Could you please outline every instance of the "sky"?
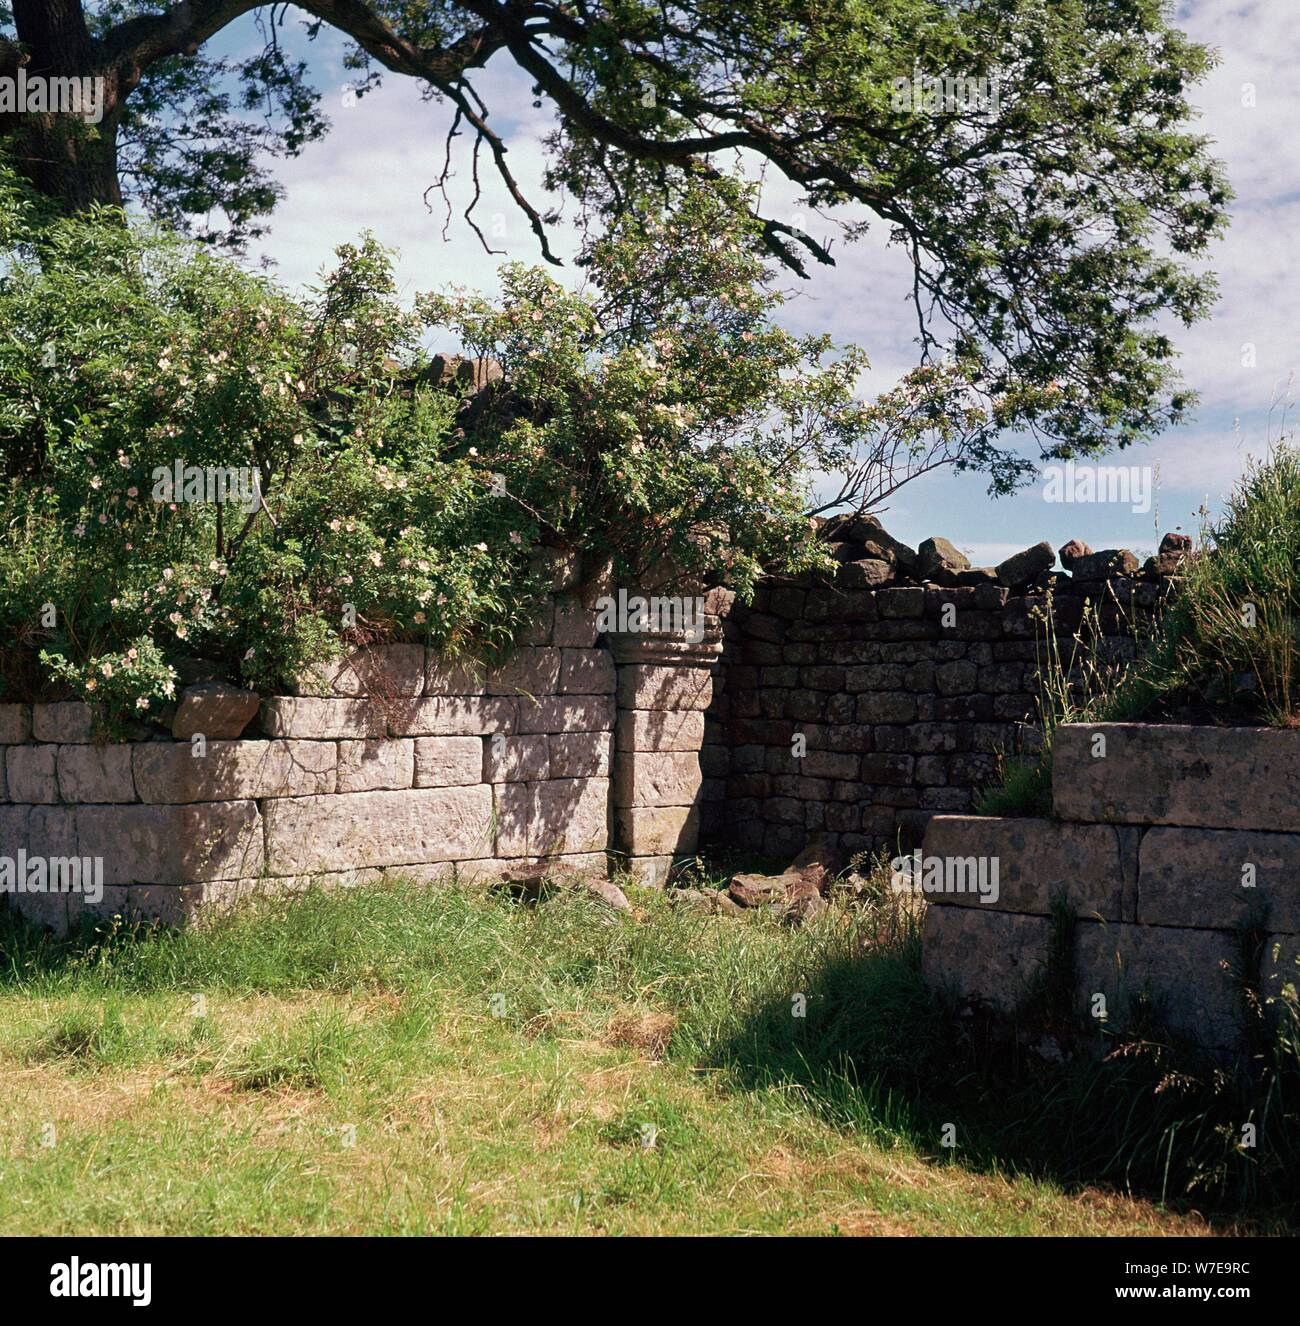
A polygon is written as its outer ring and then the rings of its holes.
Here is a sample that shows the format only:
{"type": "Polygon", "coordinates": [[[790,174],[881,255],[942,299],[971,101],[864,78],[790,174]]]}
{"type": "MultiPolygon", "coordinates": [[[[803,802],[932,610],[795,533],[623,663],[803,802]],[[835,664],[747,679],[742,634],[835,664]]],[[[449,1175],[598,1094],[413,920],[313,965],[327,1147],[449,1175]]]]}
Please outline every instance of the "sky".
{"type": "MultiPolygon", "coordinates": [[[[1184,0],[1176,8],[1178,26],[1218,51],[1221,62],[1192,95],[1200,113],[1196,129],[1209,137],[1236,193],[1229,230],[1208,257],[1221,287],[1213,317],[1189,329],[1172,327],[1185,380],[1201,397],[1193,422],[1104,460],[1106,465],[1142,467],[1150,481],[1149,502],[1054,502],[1044,481],[1007,498],[990,498],[982,477],[943,472],[921,477],[894,495],[880,515],[891,532],[913,545],[932,534],[949,538],[977,564],[987,565],[1044,538],[1057,547],[1076,537],[1098,549],[1122,546],[1149,553],[1165,530],[1198,531],[1201,510],[1216,511],[1251,456],[1264,452],[1293,393],[1300,353],[1300,21],[1296,0],[1184,0]]],[[[423,100],[415,82],[390,74],[380,90],[358,100],[350,95],[341,42],[325,36],[303,49],[333,128],[297,159],[274,163],[286,195],[250,258],[270,258],[280,279],[293,286],[306,285],[330,260],[334,248],[368,230],[399,253],[398,276],[407,295],[457,284],[491,293],[501,261],[541,262],[536,239],[489,169],[484,171],[484,198],[475,214],[500,253],[489,256],[457,214],[446,228],[442,200],[424,193],[438,173],[450,110],[423,100]]],[[[794,332],[822,331],[867,349],[873,365],[861,388],[868,395],[888,387],[917,360],[907,263],[878,227],[852,247],[836,244],[837,267],[817,269],[809,282],[794,280],[782,321],[794,332]]],[[[547,108],[534,109],[528,82],[506,57],[496,57],[476,82],[510,148],[510,166],[531,198],[544,201],[542,139],[552,124],[547,108]]],[[[771,185],[765,199],[768,210],[800,222],[796,190],[771,185]]],[[[220,50],[252,50],[258,38],[249,20],[221,35],[220,50]]],[[[561,258],[573,255],[574,235],[562,225],[551,240],[561,258]]],[[[451,185],[458,212],[469,200],[466,170],[451,185]]],[[[571,263],[556,274],[577,283],[571,263]]]]}

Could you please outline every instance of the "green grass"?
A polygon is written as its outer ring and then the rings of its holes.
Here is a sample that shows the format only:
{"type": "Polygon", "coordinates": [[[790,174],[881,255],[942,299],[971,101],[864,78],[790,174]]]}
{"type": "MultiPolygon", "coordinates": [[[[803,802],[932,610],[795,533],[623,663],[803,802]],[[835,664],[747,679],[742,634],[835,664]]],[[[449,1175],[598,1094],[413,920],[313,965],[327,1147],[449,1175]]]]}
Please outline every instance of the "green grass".
{"type": "Polygon", "coordinates": [[[709,917],[640,893],[634,918],[618,917],[584,895],[562,894],[532,906],[477,890],[396,885],[308,895],[183,933],[110,931],[61,942],[0,919],[0,1231],[14,1233],[1125,1233],[1204,1229],[1201,1217],[1122,1194],[1123,1171],[1103,1156],[1114,1130],[1090,1117],[1091,1105],[1120,1109],[1120,1088],[1080,1109],[1079,1085],[1057,1074],[1054,1112],[1024,1113],[1048,1080],[987,1054],[986,1028],[957,1024],[919,980],[915,927],[889,906],[836,908],[798,932],[765,915],[709,917]],[[943,1123],[957,1123],[958,1147],[939,1145],[943,1123]]]}

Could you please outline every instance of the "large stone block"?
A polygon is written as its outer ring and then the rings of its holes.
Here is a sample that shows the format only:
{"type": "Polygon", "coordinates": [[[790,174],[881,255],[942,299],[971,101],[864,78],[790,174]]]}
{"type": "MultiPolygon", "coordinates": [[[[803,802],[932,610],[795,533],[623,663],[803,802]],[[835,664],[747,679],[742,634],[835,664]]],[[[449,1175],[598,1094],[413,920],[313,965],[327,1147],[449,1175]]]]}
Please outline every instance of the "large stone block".
{"type": "Polygon", "coordinates": [[[610,776],[614,742],[612,733],[605,732],[553,734],[548,737],[550,761],[550,776],[554,778],[577,778],[606,777],[610,776]]]}
{"type": "Polygon", "coordinates": [[[1081,1009],[1090,1010],[1095,995],[1104,995],[1108,1020],[1120,1027],[1130,1021],[1137,998],[1148,997],[1159,1022],[1175,1033],[1208,1047],[1228,1049],[1237,1046],[1242,1033],[1241,998],[1234,970],[1237,956],[1235,935],[1224,932],[1167,927],[1079,922],[1075,928],[1076,991],[1081,1009]]]}
{"type": "Polygon", "coordinates": [[[81,806],[75,811],[79,855],[104,858],[106,884],[172,884],[255,877],[261,873],[264,866],[262,820],[255,802],[248,800],[184,805],[81,806]]]}
{"type": "Polygon", "coordinates": [[[983,865],[982,879],[997,880],[997,900],[985,903],[980,892],[970,890],[926,894],[928,901],[1048,916],[1054,896],[1064,897],[1076,915],[1116,921],[1133,918],[1132,888],[1123,868],[1118,831],[1110,825],[1082,825],[1037,818],[1005,818],[941,815],[928,820],[922,852],[923,864],[932,859],[983,865]]]}
{"type": "Polygon", "coordinates": [[[82,702],[70,701],[55,703],[34,705],[32,711],[32,734],[35,741],[61,744],[84,743],[91,741],[94,727],[94,715],[90,706],[82,702]]]}
{"type": "Polygon", "coordinates": [[[399,702],[388,710],[389,733],[394,736],[479,736],[497,733],[508,735],[517,730],[516,700],[503,697],[465,696],[449,696],[399,702]]]}
{"type": "Polygon", "coordinates": [[[132,746],[125,744],[111,745],[66,745],[59,748],[57,761],[60,798],[65,802],[76,804],[91,803],[119,803],[135,801],[136,796],[132,772],[132,746]]]}
{"type": "Polygon", "coordinates": [[[190,742],[154,742],[137,744],[134,749],[134,779],[140,800],[155,804],[178,804],[317,795],[333,792],[336,787],[337,746],[331,741],[273,740],[265,741],[208,741],[199,756],[190,742]]]}
{"type": "Polygon", "coordinates": [[[488,695],[513,696],[517,695],[536,696],[554,695],[558,688],[561,663],[561,650],[551,647],[525,647],[520,649],[504,664],[488,671],[486,687],[488,695]]]}
{"type": "Polygon", "coordinates": [[[668,710],[622,710],[617,716],[617,743],[619,751],[694,751],[700,749],[704,741],[705,719],[704,712],[697,710],[672,711],[668,710]]]}
{"type": "Polygon", "coordinates": [[[1143,924],[1225,929],[1266,920],[1270,931],[1300,933],[1300,835],[1263,832],[1154,827],[1142,837],[1139,852],[1137,920],[1143,924]]]}
{"type": "Polygon", "coordinates": [[[6,779],[9,797],[14,803],[52,804],[60,800],[56,769],[58,748],[52,744],[8,747],[7,756],[7,774],[6,779]]]}
{"type": "Polygon", "coordinates": [[[272,875],[311,874],[374,866],[388,866],[481,858],[491,853],[492,797],[490,788],[482,785],[372,792],[290,799],[269,803],[266,816],[267,866],[272,875]]]}
{"type": "Polygon", "coordinates": [[[650,664],[633,664],[619,668],[618,699],[620,708],[638,710],[703,710],[708,708],[713,696],[713,678],[708,668],[683,666],[662,666],[650,664]]]}
{"type": "Polygon", "coordinates": [[[615,758],[614,804],[621,807],[660,806],[689,806],[696,803],[703,779],[697,754],[693,752],[618,752],[615,758]]]}
{"type": "Polygon", "coordinates": [[[473,696],[486,694],[486,668],[482,664],[472,660],[449,662],[431,651],[429,655],[424,692],[426,696],[473,696]]]}
{"type": "Polygon", "coordinates": [[[19,848],[27,848],[31,806],[25,805],[0,806],[0,856],[14,858],[19,848]]]}
{"type": "Polygon", "coordinates": [[[561,694],[611,694],[616,691],[617,675],[612,655],[605,649],[579,649],[567,648],[562,651],[562,662],[559,687],[561,694]]]}
{"type": "Polygon", "coordinates": [[[31,709],[26,704],[0,704],[0,745],[20,744],[29,740],[31,736],[31,709]]]}
{"type": "Polygon", "coordinates": [[[476,736],[440,736],[415,739],[415,786],[419,788],[465,786],[483,782],[483,740],[476,736]]]}
{"type": "Polygon", "coordinates": [[[295,693],[306,697],[416,697],[425,693],[426,651],[424,645],[413,643],[389,643],[353,651],[339,660],[315,665],[296,680],[295,693]]]}
{"type": "Polygon", "coordinates": [[[552,641],[553,645],[574,648],[590,648],[595,646],[599,633],[597,621],[598,613],[576,599],[560,599],[556,601],[552,641]]]}
{"type": "Polygon", "coordinates": [[[263,727],[269,737],[322,740],[377,738],[384,736],[384,717],[379,707],[370,700],[281,697],[273,697],[264,701],[262,715],[263,727]]]}
{"type": "Polygon", "coordinates": [[[545,735],[490,737],[484,744],[483,780],[492,783],[520,782],[544,780],[550,777],[549,739],[545,735]]]}
{"type": "Polygon", "coordinates": [[[231,686],[221,682],[208,682],[186,687],[183,692],[171,726],[172,735],[178,739],[187,739],[200,733],[210,740],[235,740],[241,737],[246,727],[257,715],[261,701],[257,692],[231,686]]]}
{"type": "Polygon", "coordinates": [[[963,998],[977,1001],[1008,1013],[1033,998],[1046,974],[1052,921],[1045,917],[944,906],[927,908],[923,926],[922,969],[927,984],[947,987],[963,998]]]}
{"type": "Polygon", "coordinates": [[[497,831],[496,854],[500,857],[549,857],[561,854],[602,852],[609,844],[609,779],[600,778],[574,779],[551,779],[543,782],[498,784],[494,790],[497,831]]]}
{"type": "Polygon", "coordinates": [[[1055,813],[1065,819],[1295,832],[1300,830],[1300,730],[1107,723],[1063,726],[1055,733],[1053,757],[1053,801],[1055,813]]]}
{"type": "Polygon", "coordinates": [[[519,728],[520,733],[557,733],[609,731],[613,728],[614,707],[612,698],[604,695],[590,696],[561,696],[532,699],[522,698],[518,701],[519,728]]]}
{"type": "Polygon", "coordinates": [[[619,808],[615,813],[618,848],[634,856],[660,856],[694,852],[698,841],[699,809],[692,806],[671,807],[635,807],[619,808]]]}
{"type": "Polygon", "coordinates": [[[414,742],[410,739],[339,741],[337,792],[342,793],[405,789],[413,786],[415,769],[414,742]]]}

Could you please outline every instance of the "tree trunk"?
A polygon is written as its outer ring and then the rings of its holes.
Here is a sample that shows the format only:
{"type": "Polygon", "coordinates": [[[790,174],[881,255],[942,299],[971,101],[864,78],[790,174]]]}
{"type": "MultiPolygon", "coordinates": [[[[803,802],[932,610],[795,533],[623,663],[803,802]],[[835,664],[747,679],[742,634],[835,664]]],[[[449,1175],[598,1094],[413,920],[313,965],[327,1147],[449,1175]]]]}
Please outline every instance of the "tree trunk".
{"type": "MultiPolygon", "coordinates": [[[[15,165],[38,192],[52,200],[61,211],[71,214],[98,203],[122,206],[122,196],[118,178],[116,134],[120,108],[116,75],[97,68],[95,44],[86,27],[80,0],[13,0],[12,8],[19,41],[27,54],[23,70],[26,79],[57,79],[100,80],[102,119],[96,124],[79,115],[29,111],[0,116],[0,136],[15,165]]],[[[0,75],[16,77],[16,70],[0,50],[0,75]]]]}

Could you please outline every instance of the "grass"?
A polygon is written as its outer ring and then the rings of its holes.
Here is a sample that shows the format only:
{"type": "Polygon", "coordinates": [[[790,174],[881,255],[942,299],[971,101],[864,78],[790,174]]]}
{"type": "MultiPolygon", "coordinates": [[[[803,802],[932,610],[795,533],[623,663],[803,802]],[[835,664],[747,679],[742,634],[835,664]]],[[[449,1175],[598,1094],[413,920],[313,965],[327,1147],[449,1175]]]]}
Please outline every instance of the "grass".
{"type": "MultiPolygon", "coordinates": [[[[915,925],[888,905],[835,908],[797,932],[764,915],[706,916],[644,892],[633,917],[619,917],[583,895],[563,893],[533,906],[478,890],[393,884],[274,902],[206,928],[182,933],[106,931],[61,942],[0,918],[0,1231],[7,1233],[546,1233],[1089,1234],[1182,1233],[1234,1227],[1231,1218],[1209,1222],[1185,1201],[1163,1205],[1122,1192],[1130,1153],[1113,1163],[1115,1127],[1095,1114],[1125,1109],[1153,1127],[1150,1104],[1125,1103],[1113,1072],[1103,1088],[1079,1066],[1049,1078],[990,1053],[984,1026],[958,1026],[919,981],[915,925]],[[939,1145],[947,1122],[957,1124],[957,1148],[939,1145]]],[[[1283,1216],[1258,1208],[1249,1227],[1275,1227],[1283,1216]]]]}
{"type": "Polygon", "coordinates": [[[1039,722],[1044,736],[1040,753],[1003,760],[997,782],[982,793],[976,809],[986,815],[1051,814],[1051,755],[1053,731],[1062,723],[1155,721],[1248,722],[1284,727],[1300,726],[1300,465],[1300,449],[1280,438],[1263,461],[1250,463],[1217,524],[1203,528],[1200,552],[1183,563],[1180,589],[1130,666],[1115,665],[1093,644],[1102,638],[1095,604],[1064,647],[1056,627],[1049,593],[1039,639],[1039,722]]]}

